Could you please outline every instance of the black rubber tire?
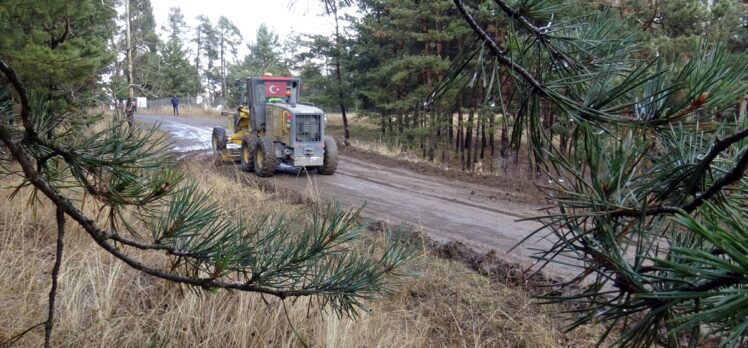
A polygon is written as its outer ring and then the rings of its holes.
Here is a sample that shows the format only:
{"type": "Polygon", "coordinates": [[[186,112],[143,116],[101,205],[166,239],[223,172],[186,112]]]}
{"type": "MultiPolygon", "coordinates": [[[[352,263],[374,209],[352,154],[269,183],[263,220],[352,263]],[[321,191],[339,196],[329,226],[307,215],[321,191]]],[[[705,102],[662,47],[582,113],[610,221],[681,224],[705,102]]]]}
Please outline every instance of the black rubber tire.
{"type": "Polygon", "coordinates": [[[242,140],[240,161],[242,170],[249,172],[254,170],[254,162],[255,140],[251,137],[245,137],[243,141],[242,140]]]}
{"type": "Polygon", "coordinates": [[[277,163],[275,151],[275,146],[272,140],[268,137],[264,136],[256,140],[254,155],[254,170],[257,175],[261,177],[270,177],[274,175],[276,164],[277,163]]]}
{"type": "Polygon", "coordinates": [[[215,164],[219,164],[223,162],[223,156],[222,154],[225,150],[226,152],[227,144],[226,130],[221,127],[214,127],[212,134],[212,147],[215,164]]]}
{"type": "Polygon", "coordinates": [[[337,169],[338,163],[337,145],[333,137],[329,136],[324,136],[324,150],[323,165],[317,168],[317,173],[324,175],[330,175],[334,174],[337,169]]]}

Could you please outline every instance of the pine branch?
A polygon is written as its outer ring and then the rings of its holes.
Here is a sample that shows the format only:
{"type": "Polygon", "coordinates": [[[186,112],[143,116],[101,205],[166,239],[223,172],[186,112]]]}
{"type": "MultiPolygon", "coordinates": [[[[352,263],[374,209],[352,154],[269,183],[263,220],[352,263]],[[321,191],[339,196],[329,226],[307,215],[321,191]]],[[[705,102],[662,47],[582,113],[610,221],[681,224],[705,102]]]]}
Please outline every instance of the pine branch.
{"type": "Polygon", "coordinates": [[[746,170],[748,167],[748,150],[746,150],[741,157],[733,169],[713,184],[710,188],[706,190],[704,194],[700,195],[692,202],[684,207],[683,210],[689,213],[696,209],[705,201],[721,191],[725,187],[739,181],[745,174],[746,170]]]}
{"type": "Polygon", "coordinates": [[[15,70],[6,62],[4,58],[0,57],[0,70],[7,78],[17,92],[21,103],[21,112],[20,116],[24,127],[26,131],[26,137],[25,141],[29,141],[37,138],[37,134],[35,133],[30,114],[31,110],[28,91],[26,87],[20,79],[15,70]]]}
{"type": "Polygon", "coordinates": [[[520,22],[524,27],[530,31],[535,35],[540,38],[545,38],[546,34],[542,30],[538,28],[534,25],[523,15],[517,10],[511,7],[506,1],[502,0],[493,0],[509,17],[514,19],[520,22]]]}
{"type": "Polygon", "coordinates": [[[705,173],[715,158],[733,144],[742,140],[748,137],[748,128],[746,128],[741,131],[734,134],[733,135],[722,140],[717,140],[713,145],[710,150],[704,158],[699,164],[696,171],[693,175],[687,191],[692,194],[695,193],[696,187],[698,182],[705,173]]]}
{"type": "Polygon", "coordinates": [[[55,37],[54,28],[50,28],[46,23],[42,24],[43,29],[49,34],[50,38],[49,44],[50,48],[54,49],[58,47],[58,46],[66,41],[71,33],[70,18],[66,16],[63,18],[64,22],[64,31],[59,37],[55,37]]]}
{"type": "Polygon", "coordinates": [[[544,86],[531,74],[523,67],[517,64],[506,55],[506,50],[502,47],[492,38],[486,32],[477,22],[473,16],[467,11],[462,1],[463,0],[453,0],[460,13],[465,19],[473,30],[486,45],[500,63],[508,67],[522,77],[528,84],[532,86],[536,93],[542,96],[547,96],[548,94],[544,86]]]}
{"type": "Polygon", "coordinates": [[[49,295],[48,314],[48,318],[45,324],[45,348],[51,348],[51,338],[54,319],[54,314],[59,274],[61,266],[64,246],[65,222],[65,215],[63,210],[58,206],[56,210],[57,236],[56,258],[52,273],[52,283],[49,295]]]}
{"type": "MultiPolygon", "coordinates": [[[[746,169],[748,169],[748,149],[742,155],[734,167],[726,174],[718,180],[713,183],[704,193],[696,197],[692,202],[682,206],[656,206],[647,208],[642,210],[636,209],[621,209],[609,211],[601,211],[600,215],[609,215],[613,217],[629,217],[652,216],[664,214],[675,214],[681,211],[688,213],[692,212],[702,205],[706,201],[710,199],[724,188],[738,181],[745,175],[746,169]]],[[[736,142],[735,137],[731,137],[731,141],[736,142]]],[[[742,137],[748,136],[748,129],[745,134],[742,137]]]]}

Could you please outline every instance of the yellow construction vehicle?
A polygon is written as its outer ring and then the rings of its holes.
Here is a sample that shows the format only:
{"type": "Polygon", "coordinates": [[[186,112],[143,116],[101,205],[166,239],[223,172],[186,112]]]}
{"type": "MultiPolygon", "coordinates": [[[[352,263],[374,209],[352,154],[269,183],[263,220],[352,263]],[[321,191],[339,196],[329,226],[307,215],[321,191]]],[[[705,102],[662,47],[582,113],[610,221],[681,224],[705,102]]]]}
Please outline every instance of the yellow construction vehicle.
{"type": "Polygon", "coordinates": [[[297,78],[265,76],[237,80],[236,85],[241,92],[241,103],[233,117],[233,132],[229,135],[224,127],[213,128],[212,142],[213,154],[218,162],[240,161],[242,170],[253,171],[259,176],[273,176],[277,165],[282,164],[314,170],[319,174],[330,175],[337,170],[337,146],[333,138],[325,135],[326,117],[323,111],[312,104],[298,102],[301,81],[297,78]]]}

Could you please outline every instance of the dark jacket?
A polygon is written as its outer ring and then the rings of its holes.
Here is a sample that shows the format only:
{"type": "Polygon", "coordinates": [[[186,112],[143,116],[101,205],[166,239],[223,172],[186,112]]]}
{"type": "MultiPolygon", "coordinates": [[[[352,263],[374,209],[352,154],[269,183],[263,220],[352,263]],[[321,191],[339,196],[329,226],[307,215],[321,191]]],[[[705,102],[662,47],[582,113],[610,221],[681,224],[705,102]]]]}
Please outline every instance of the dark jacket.
{"type": "Polygon", "coordinates": [[[175,96],[171,98],[171,102],[173,106],[178,106],[179,104],[179,99],[175,96]]]}

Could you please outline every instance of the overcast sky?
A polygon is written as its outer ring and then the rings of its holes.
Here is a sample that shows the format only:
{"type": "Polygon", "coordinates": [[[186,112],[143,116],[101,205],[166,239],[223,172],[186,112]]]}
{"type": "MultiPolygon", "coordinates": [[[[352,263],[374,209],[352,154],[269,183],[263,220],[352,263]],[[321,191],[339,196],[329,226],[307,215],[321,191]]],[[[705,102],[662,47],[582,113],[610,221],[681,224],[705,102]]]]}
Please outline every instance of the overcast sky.
{"type": "Polygon", "coordinates": [[[160,27],[166,23],[170,7],[180,7],[189,26],[194,26],[196,22],[195,17],[202,14],[207,15],[215,26],[220,16],[225,16],[239,28],[244,39],[244,43],[239,48],[239,59],[248,52],[246,44],[254,41],[256,32],[260,24],[264,23],[280,37],[281,41],[287,36],[293,32],[309,34],[329,34],[332,30],[332,20],[319,15],[324,11],[318,0],[295,0],[293,6],[289,7],[289,0],[151,0],[157,25],[161,34],[160,27]]]}

